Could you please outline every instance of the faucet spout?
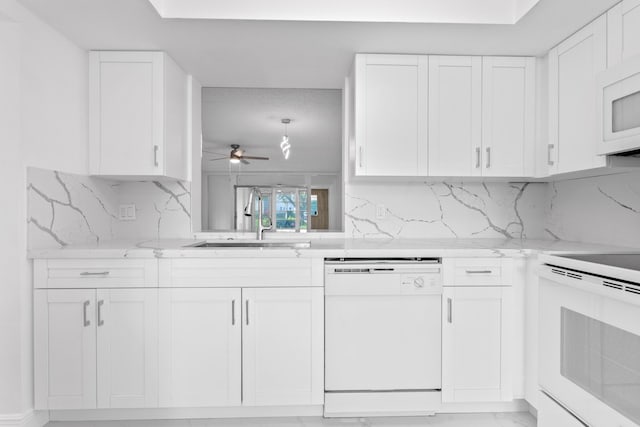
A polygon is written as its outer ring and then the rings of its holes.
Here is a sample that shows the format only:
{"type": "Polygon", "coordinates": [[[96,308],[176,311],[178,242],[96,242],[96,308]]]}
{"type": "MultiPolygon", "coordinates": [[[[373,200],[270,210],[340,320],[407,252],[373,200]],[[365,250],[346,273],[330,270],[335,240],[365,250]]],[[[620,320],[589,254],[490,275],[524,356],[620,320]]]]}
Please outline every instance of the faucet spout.
{"type": "Polygon", "coordinates": [[[263,222],[263,217],[262,194],[259,188],[253,187],[249,196],[249,200],[247,205],[245,208],[245,215],[252,216],[253,200],[257,201],[258,205],[258,223],[256,229],[256,239],[260,241],[264,239],[264,230],[271,230],[273,227],[271,219],[269,217],[269,226],[264,227],[263,222]]]}

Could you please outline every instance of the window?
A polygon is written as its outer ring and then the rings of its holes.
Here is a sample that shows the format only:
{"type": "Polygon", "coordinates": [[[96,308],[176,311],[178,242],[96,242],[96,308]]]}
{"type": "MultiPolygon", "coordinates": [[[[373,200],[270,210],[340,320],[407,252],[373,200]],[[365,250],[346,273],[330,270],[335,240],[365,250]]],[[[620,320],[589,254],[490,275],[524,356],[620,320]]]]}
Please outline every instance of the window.
{"type": "Polygon", "coordinates": [[[254,202],[251,217],[243,217],[243,210],[247,203],[250,192],[254,188],[259,188],[262,196],[262,201],[261,205],[263,218],[263,226],[272,225],[274,231],[305,232],[309,230],[309,190],[305,187],[264,187],[236,186],[236,223],[237,229],[256,231],[258,223],[258,203],[254,202]]]}

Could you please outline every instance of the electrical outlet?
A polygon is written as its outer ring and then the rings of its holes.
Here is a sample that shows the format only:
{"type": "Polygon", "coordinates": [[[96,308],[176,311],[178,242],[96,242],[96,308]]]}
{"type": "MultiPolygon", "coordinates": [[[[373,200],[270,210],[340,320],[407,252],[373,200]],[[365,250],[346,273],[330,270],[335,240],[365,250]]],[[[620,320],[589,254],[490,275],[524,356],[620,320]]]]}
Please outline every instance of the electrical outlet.
{"type": "Polygon", "coordinates": [[[128,204],[126,205],[119,205],[119,212],[118,219],[122,221],[132,221],[136,220],[136,208],[135,204],[128,204]]]}
{"type": "Polygon", "coordinates": [[[376,207],[376,219],[383,219],[386,217],[387,211],[384,205],[382,204],[377,204],[376,207]]]}

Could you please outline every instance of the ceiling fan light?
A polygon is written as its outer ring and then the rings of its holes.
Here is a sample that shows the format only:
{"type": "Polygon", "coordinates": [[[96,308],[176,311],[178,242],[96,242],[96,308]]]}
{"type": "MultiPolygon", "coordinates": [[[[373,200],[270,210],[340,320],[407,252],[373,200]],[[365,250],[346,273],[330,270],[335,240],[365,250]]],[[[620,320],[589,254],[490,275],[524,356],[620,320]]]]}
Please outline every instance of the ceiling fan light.
{"type": "Polygon", "coordinates": [[[232,157],[229,159],[230,163],[234,164],[238,164],[240,163],[240,159],[233,157],[232,157]]]}

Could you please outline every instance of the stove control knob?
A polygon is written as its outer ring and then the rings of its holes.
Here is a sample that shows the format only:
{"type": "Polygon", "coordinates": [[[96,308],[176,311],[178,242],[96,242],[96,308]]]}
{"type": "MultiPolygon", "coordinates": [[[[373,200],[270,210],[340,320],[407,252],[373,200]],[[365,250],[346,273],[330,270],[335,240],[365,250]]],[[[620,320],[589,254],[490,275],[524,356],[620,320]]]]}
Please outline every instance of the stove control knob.
{"type": "Polygon", "coordinates": [[[422,277],[416,277],[414,280],[414,286],[417,288],[423,288],[425,283],[424,282],[424,278],[422,277]]]}

